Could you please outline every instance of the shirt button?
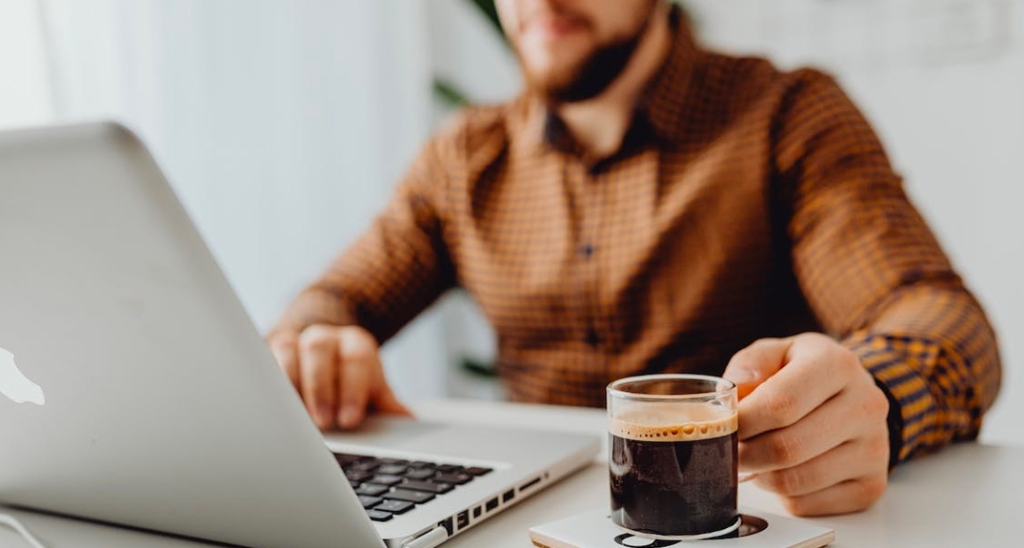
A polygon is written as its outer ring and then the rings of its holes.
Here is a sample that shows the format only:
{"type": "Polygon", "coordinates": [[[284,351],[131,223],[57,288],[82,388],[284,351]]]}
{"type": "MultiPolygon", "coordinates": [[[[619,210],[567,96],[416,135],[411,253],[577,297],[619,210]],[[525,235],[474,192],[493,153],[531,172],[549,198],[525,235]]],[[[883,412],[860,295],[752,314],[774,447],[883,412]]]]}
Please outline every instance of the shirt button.
{"type": "Polygon", "coordinates": [[[595,348],[600,344],[600,338],[595,328],[591,327],[587,331],[585,341],[590,347],[595,348]]]}
{"type": "Polygon", "coordinates": [[[587,259],[591,258],[595,251],[595,247],[590,243],[586,243],[580,247],[580,252],[583,257],[587,259]]]}

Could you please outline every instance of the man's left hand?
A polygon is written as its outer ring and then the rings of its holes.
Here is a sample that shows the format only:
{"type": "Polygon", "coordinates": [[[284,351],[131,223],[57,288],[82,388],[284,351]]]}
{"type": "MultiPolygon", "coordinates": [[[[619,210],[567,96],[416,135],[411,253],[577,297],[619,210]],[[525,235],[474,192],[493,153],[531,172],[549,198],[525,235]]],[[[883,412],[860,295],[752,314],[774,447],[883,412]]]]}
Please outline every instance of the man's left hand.
{"type": "Polygon", "coordinates": [[[741,472],[755,474],[755,481],[760,487],[778,494],[786,508],[794,515],[807,516],[855,512],[868,508],[881,497],[887,486],[889,456],[888,399],[852,352],[824,334],[804,334],[786,339],[762,339],[736,354],[730,362],[723,376],[739,385],[739,462],[741,472]]]}

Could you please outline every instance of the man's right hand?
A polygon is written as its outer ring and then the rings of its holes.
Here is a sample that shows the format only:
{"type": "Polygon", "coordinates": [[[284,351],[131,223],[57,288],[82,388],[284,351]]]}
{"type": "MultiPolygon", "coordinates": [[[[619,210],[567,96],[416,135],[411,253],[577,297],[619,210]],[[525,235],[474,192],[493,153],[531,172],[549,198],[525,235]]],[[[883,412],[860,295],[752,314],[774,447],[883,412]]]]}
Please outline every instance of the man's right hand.
{"type": "Polygon", "coordinates": [[[275,357],[301,396],[310,415],[319,428],[325,430],[337,427],[348,429],[358,426],[370,410],[410,416],[411,412],[398,401],[386,381],[379,355],[379,347],[374,337],[363,328],[354,326],[341,327],[324,325],[313,325],[300,332],[277,332],[268,337],[268,342],[275,357]]]}

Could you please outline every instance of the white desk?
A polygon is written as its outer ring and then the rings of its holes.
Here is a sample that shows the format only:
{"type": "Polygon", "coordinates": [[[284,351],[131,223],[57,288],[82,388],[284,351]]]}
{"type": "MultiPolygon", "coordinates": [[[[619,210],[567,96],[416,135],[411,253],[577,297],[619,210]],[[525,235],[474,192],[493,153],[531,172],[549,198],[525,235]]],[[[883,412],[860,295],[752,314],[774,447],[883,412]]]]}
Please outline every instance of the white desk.
{"type": "MultiPolygon", "coordinates": [[[[837,531],[836,547],[901,548],[955,546],[1020,546],[1024,516],[1014,515],[1024,499],[1024,448],[963,444],[905,466],[892,477],[889,490],[881,502],[866,513],[813,520],[837,531]]],[[[607,472],[604,464],[596,462],[591,467],[446,543],[444,548],[531,548],[526,531],[531,526],[589,510],[602,509],[607,505],[607,472]]],[[[473,402],[436,401],[415,406],[420,417],[429,420],[524,426],[543,429],[604,432],[604,412],[595,410],[473,402]]],[[[210,548],[206,544],[141,533],[20,511],[12,512],[52,548],[210,548]]],[[[785,513],[773,496],[750,485],[740,487],[741,505],[776,513],[785,513]]],[[[0,528],[0,548],[24,547],[13,532],[0,528]]]]}

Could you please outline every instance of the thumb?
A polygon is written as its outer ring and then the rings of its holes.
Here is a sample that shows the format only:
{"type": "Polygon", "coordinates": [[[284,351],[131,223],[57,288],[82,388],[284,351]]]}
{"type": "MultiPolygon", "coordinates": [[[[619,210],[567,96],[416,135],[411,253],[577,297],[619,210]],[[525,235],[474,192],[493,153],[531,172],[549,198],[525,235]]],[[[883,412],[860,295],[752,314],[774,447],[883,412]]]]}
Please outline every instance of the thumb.
{"type": "Polygon", "coordinates": [[[377,394],[373,399],[374,407],[379,412],[410,417],[414,417],[414,414],[403,404],[398,399],[394,394],[391,388],[386,381],[381,382],[381,387],[377,394]]]}
{"type": "Polygon", "coordinates": [[[781,369],[786,361],[786,356],[792,344],[792,339],[760,339],[734,355],[722,376],[737,385],[738,396],[741,400],[781,369]]]}

